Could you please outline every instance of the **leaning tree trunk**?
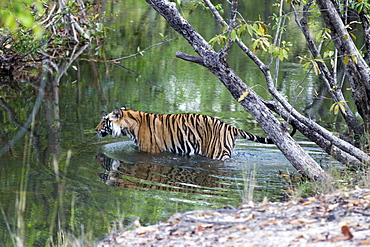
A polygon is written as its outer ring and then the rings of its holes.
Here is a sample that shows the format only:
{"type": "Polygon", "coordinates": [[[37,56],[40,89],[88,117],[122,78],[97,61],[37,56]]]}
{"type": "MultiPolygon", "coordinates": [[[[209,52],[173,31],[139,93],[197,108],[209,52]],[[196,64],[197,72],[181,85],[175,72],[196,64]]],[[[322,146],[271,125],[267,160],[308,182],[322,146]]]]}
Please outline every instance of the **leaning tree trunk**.
{"type": "Polygon", "coordinates": [[[332,0],[316,0],[324,20],[327,26],[331,31],[332,39],[340,56],[343,60],[343,64],[345,64],[345,70],[351,85],[354,100],[359,113],[363,119],[365,131],[370,134],[370,68],[360,54],[357,48],[351,38],[332,0]]]}
{"type": "Polygon", "coordinates": [[[362,25],[364,32],[364,44],[366,48],[365,55],[365,60],[369,65],[370,63],[370,24],[369,15],[363,10],[359,13],[360,15],[360,17],[362,25]]]}
{"type": "Polygon", "coordinates": [[[357,134],[364,134],[364,129],[360,122],[356,117],[345,100],[344,96],[342,92],[342,88],[337,81],[335,68],[331,72],[322,60],[319,49],[317,48],[309,30],[308,25],[309,17],[310,13],[309,9],[313,3],[313,0],[309,0],[303,8],[303,17],[299,20],[298,16],[298,12],[296,11],[293,3],[291,3],[291,7],[293,8],[295,16],[295,20],[297,24],[301,30],[305,38],[309,49],[314,58],[321,59],[316,62],[318,66],[321,73],[320,74],[321,79],[324,83],[327,89],[327,91],[336,103],[340,102],[344,107],[344,111],[341,107],[341,113],[349,128],[353,132],[357,134]]]}
{"type": "MultiPolygon", "coordinates": [[[[268,108],[272,110],[291,124],[312,141],[319,145],[324,150],[339,161],[346,165],[351,169],[361,169],[368,164],[370,164],[370,156],[359,149],[337,137],[310,119],[305,117],[295,110],[277,90],[275,86],[270,72],[269,65],[264,64],[240,39],[236,38],[235,42],[239,45],[240,49],[258,66],[265,76],[267,87],[271,94],[278,102],[262,100],[268,108]]],[[[231,13],[230,24],[228,25],[213,5],[210,0],[203,0],[222,26],[226,27],[231,33],[232,31],[233,24],[237,11],[238,0],[231,0],[231,13]]],[[[229,43],[226,47],[230,47],[229,43]]],[[[308,2],[306,6],[310,5],[308,2]]]]}
{"type": "Polygon", "coordinates": [[[325,179],[329,177],[325,172],[289,135],[287,128],[281,125],[259,96],[241,80],[235,72],[228,65],[225,58],[227,54],[226,50],[221,50],[221,52],[217,52],[212,49],[210,45],[179,13],[175,4],[164,0],[146,0],[151,6],[165,18],[171,27],[185,38],[200,56],[193,56],[178,52],[176,57],[202,65],[215,75],[225,86],[230,92],[234,98],[238,100],[243,93],[246,97],[241,102],[244,108],[251,114],[295,168],[303,175],[313,179],[325,179]]]}

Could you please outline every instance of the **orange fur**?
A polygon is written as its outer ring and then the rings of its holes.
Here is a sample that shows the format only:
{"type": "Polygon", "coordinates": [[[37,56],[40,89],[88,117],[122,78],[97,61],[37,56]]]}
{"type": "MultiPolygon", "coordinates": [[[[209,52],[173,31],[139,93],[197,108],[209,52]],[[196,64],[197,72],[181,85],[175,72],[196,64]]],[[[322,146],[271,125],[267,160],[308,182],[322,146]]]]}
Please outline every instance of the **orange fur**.
{"type": "Polygon", "coordinates": [[[189,113],[175,114],[152,114],[139,111],[121,109],[116,109],[104,117],[95,129],[101,137],[111,134],[115,137],[123,135],[130,136],[141,151],[151,153],[157,153],[167,151],[182,154],[198,154],[210,158],[224,160],[230,157],[232,150],[235,145],[235,138],[240,137],[257,142],[266,143],[273,143],[270,139],[259,137],[229,125],[215,118],[209,116],[189,113]]]}

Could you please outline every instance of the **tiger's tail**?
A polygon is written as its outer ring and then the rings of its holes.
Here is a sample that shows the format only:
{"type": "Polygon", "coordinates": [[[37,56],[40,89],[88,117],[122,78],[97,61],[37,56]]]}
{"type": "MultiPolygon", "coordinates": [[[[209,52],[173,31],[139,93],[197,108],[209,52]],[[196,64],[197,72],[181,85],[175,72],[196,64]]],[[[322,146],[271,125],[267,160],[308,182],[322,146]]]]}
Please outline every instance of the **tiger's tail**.
{"type": "MultiPolygon", "coordinates": [[[[274,144],[273,140],[269,138],[266,138],[255,135],[250,133],[243,130],[238,129],[239,131],[237,135],[245,139],[256,142],[266,144],[274,144]]],[[[296,128],[293,127],[293,129],[290,135],[292,138],[296,132],[296,128]]]]}

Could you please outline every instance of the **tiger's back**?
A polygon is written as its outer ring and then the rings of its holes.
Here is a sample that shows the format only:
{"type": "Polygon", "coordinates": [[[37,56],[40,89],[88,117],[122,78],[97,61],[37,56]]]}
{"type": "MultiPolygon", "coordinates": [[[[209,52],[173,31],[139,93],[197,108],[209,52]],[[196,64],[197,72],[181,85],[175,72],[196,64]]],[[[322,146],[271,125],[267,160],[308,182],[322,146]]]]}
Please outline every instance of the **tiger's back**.
{"type": "Polygon", "coordinates": [[[102,137],[111,134],[115,137],[123,135],[129,136],[138,146],[141,151],[152,153],[156,153],[168,151],[180,154],[189,154],[187,155],[198,154],[210,158],[224,160],[229,158],[235,145],[235,138],[240,137],[257,142],[266,143],[273,143],[270,139],[259,137],[234,127],[215,118],[205,115],[189,113],[173,114],[154,114],[137,111],[122,109],[115,109],[114,111],[105,116],[96,128],[98,135],[102,137]]]}

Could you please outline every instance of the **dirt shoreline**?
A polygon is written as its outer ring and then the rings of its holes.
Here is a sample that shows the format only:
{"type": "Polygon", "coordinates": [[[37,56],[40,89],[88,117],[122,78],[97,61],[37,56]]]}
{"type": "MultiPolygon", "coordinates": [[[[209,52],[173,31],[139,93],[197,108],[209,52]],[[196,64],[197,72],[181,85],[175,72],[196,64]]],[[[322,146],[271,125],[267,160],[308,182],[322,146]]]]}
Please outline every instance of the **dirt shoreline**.
{"type": "Polygon", "coordinates": [[[147,227],[135,227],[133,223],[121,230],[111,234],[96,243],[97,247],[127,246],[240,246],[256,247],[279,246],[316,246],[320,247],[335,246],[349,247],[354,246],[370,246],[370,188],[357,188],[346,192],[336,192],[331,194],[279,203],[268,202],[244,204],[237,208],[195,211],[173,215],[168,221],[147,227]]]}

